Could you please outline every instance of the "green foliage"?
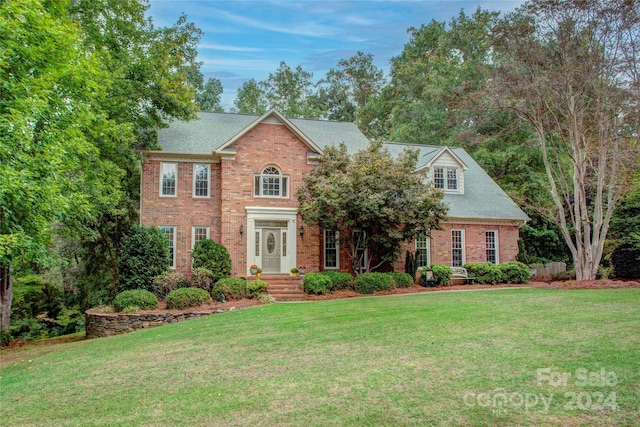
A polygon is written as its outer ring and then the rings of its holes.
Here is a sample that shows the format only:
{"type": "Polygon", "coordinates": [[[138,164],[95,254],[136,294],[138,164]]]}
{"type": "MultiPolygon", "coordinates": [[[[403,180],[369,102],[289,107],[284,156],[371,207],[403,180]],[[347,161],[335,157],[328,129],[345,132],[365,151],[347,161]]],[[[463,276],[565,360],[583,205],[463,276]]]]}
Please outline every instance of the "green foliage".
{"type": "Polygon", "coordinates": [[[258,295],[258,299],[261,303],[268,304],[274,303],[275,301],[274,297],[273,297],[270,295],[263,293],[258,295]]]}
{"type": "Polygon", "coordinates": [[[215,281],[215,277],[213,273],[209,270],[205,268],[199,267],[201,268],[194,268],[192,271],[191,286],[199,288],[204,289],[210,293],[212,286],[215,281]]]}
{"type": "Polygon", "coordinates": [[[248,292],[246,281],[244,279],[234,278],[226,278],[220,280],[213,285],[211,292],[213,299],[217,301],[235,300],[239,300],[246,297],[248,292]]]}
{"type": "Polygon", "coordinates": [[[551,275],[551,280],[554,281],[564,281],[575,280],[576,278],[575,271],[571,270],[566,270],[568,271],[555,273],[551,275]]]}
{"type": "Polygon", "coordinates": [[[150,309],[156,309],[158,306],[158,298],[152,293],[144,289],[137,289],[133,290],[126,290],[115,296],[113,303],[113,307],[116,312],[120,312],[129,307],[138,307],[143,310],[150,309]]]}
{"type": "Polygon", "coordinates": [[[368,273],[363,273],[355,278],[354,287],[355,291],[362,294],[371,294],[377,291],[384,291],[392,289],[393,280],[392,276],[386,273],[370,272],[368,273]]]}
{"type": "MultiPolygon", "coordinates": [[[[428,270],[433,272],[434,279],[436,282],[436,286],[445,286],[450,284],[451,268],[447,265],[441,265],[431,264],[428,270]]],[[[426,275],[423,274],[422,276],[423,283],[426,275]]]]}
{"type": "Polygon", "coordinates": [[[270,73],[267,80],[259,83],[260,86],[265,96],[266,104],[278,110],[287,117],[300,118],[316,118],[320,116],[319,112],[310,105],[309,98],[311,97],[313,84],[311,80],[313,73],[306,71],[299,65],[294,69],[287,65],[285,61],[281,61],[278,70],[274,73],[270,73]]]}
{"type": "Polygon", "coordinates": [[[262,115],[267,111],[268,105],[264,92],[259,84],[254,79],[250,79],[242,84],[240,88],[238,88],[236,97],[234,101],[234,105],[233,112],[243,114],[262,115]]]}
{"type": "Polygon", "coordinates": [[[502,280],[508,283],[521,284],[528,283],[531,276],[530,270],[528,266],[520,262],[514,261],[516,262],[509,262],[501,263],[498,267],[500,271],[502,276],[502,280]]]}
{"type": "Polygon", "coordinates": [[[393,286],[400,288],[408,288],[414,286],[414,280],[410,274],[402,272],[394,272],[386,273],[392,277],[393,286]]]}
{"type": "Polygon", "coordinates": [[[442,201],[443,193],[435,190],[422,173],[415,173],[417,155],[415,151],[406,151],[396,159],[378,143],[373,143],[370,147],[350,156],[343,144],[338,148],[326,147],[319,165],[303,177],[303,185],[296,194],[299,202],[298,211],[308,224],[316,223],[323,229],[338,229],[341,243],[350,248],[349,256],[355,261],[359,257],[358,246],[368,248],[369,258],[366,263],[353,262],[355,274],[376,269],[383,264],[395,262],[400,255],[400,247],[403,242],[413,240],[420,230],[436,228],[446,215],[447,207],[442,201]],[[363,269],[358,265],[367,265],[367,269],[363,269]]]}
{"type": "Polygon", "coordinates": [[[496,265],[490,262],[471,262],[466,264],[463,266],[467,271],[469,276],[475,276],[477,284],[496,284],[503,281],[502,270],[496,265]]]}
{"type": "Polygon", "coordinates": [[[629,243],[618,246],[611,255],[611,262],[613,266],[615,276],[621,278],[640,278],[640,249],[635,245],[629,243]]]}
{"type": "Polygon", "coordinates": [[[329,278],[331,282],[327,287],[329,292],[333,292],[339,290],[352,289],[354,281],[353,276],[349,273],[345,272],[333,271],[325,271],[321,273],[324,276],[329,278]]]}
{"type": "Polygon", "coordinates": [[[1,330],[0,331],[0,349],[5,347],[9,345],[11,343],[12,339],[11,333],[9,331],[1,330]]]}
{"type": "Polygon", "coordinates": [[[304,292],[308,294],[321,295],[328,293],[331,286],[332,282],[331,278],[324,273],[309,273],[304,276],[303,283],[304,292]]]}
{"type": "Polygon", "coordinates": [[[166,304],[168,309],[181,309],[198,306],[212,301],[211,297],[208,292],[203,289],[197,288],[189,287],[187,288],[180,288],[170,292],[166,298],[166,304]]]}
{"type": "Polygon", "coordinates": [[[172,271],[170,272],[166,272],[153,278],[153,292],[159,299],[164,300],[167,295],[172,291],[176,289],[189,286],[189,283],[183,275],[178,272],[172,271]]]}
{"type": "Polygon", "coordinates": [[[266,293],[270,284],[265,281],[261,280],[252,280],[246,284],[248,295],[253,298],[258,297],[261,295],[266,293]]]}
{"type": "Polygon", "coordinates": [[[203,88],[203,90],[196,92],[195,103],[200,107],[201,111],[212,112],[225,112],[221,104],[221,96],[223,92],[222,82],[216,78],[209,78],[203,88]]]}
{"type": "Polygon", "coordinates": [[[231,270],[231,260],[227,249],[221,244],[210,239],[202,239],[196,243],[192,252],[193,268],[205,268],[211,272],[215,282],[230,276],[231,270]]]}
{"type": "Polygon", "coordinates": [[[416,254],[410,251],[406,251],[405,264],[405,273],[409,274],[414,280],[415,280],[417,269],[418,268],[416,258],[416,254]]]}
{"type": "Polygon", "coordinates": [[[121,252],[118,264],[119,274],[119,286],[120,290],[137,289],[153,290],[153,281],[155,277],[160,275],[168,270],[170,263],[170,257],[167,238],[164,232],[153,226],[148,227],[135,225],[129,235],[124,238],[122,242],[121,252]]]}

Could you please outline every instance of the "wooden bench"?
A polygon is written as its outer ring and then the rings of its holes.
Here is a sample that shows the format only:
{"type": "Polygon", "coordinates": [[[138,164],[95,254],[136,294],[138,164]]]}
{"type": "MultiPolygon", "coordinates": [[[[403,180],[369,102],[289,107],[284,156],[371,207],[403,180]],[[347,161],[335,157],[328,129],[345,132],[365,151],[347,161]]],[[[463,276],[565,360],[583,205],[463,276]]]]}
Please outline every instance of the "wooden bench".
{"type": "Polygon", "coordinates": [[[476,278],[472,276],[470,277],[466,269],[461,267],[451,267],[451,275],[450,277],[452,285],[457,284],[475,284],[476,278]]]}

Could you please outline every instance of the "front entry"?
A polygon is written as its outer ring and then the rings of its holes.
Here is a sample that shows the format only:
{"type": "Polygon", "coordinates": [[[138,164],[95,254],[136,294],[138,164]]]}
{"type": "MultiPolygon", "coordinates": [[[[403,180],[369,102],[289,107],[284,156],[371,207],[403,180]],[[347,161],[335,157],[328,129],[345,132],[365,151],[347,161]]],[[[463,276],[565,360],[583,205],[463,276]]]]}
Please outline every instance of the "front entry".
{"type": "Polygon", "coordinates": [[[263,265],[262,267],[263,273],[280,273],[281,267],[281,230],[279,229],[262,229],[262,259],[263,265]]]}

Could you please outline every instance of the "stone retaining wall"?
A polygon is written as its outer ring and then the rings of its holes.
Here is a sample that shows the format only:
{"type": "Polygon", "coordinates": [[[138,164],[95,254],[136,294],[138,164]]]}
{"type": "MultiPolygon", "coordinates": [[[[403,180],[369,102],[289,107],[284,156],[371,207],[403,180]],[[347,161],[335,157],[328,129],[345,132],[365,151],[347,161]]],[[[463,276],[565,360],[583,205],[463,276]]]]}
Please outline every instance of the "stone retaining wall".
{"type": "Polygon", "coordinates": [[[93,308],[85,312],[85,320],[86,338],[93,338],[102,337],[126,333],[141,329],[179,322],[204,316],[227,311],[222,309],[194,312],[175,312],[153,313],[127,313],[101,312],[101,308],[93,308]]]}

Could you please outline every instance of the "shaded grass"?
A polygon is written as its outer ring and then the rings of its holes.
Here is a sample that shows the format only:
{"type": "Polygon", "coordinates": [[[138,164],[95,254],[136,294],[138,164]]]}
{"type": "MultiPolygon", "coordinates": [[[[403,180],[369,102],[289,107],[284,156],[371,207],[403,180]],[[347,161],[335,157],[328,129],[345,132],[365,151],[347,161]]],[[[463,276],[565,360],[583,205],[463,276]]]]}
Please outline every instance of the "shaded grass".
{"type": "Polygon", "coordinates": [[[567,291],[530,289],[505,290],[380,297],[293,304],[275,304],[117,336],[56,346],[59,351],[41,354],[38,348],[23,350],[21,361],[4,364],[0,371],[0,418],[5,425],[465,425],[640,425],[640,289],[567,291]],[[568,409],[566,393],[592,394],[616,392],[617,409],[568,409]],[[554,396],[547,412],[541,402],[530,408],[497,399],[487,406],[477,400],[478,394],[494,397],[500,392],[554,396]],[[575,377],[577,368],[597,373],[602,368],[615,373],[619,381],[615,386],[578,386],[575,377]],[[536,371],[540,368],[573,375],[564,386],[538,385],[536,371]]]}

